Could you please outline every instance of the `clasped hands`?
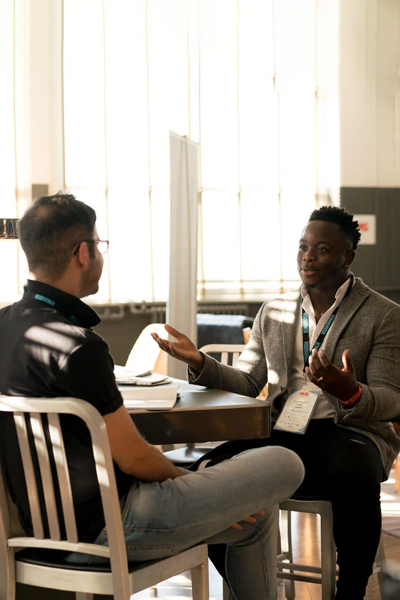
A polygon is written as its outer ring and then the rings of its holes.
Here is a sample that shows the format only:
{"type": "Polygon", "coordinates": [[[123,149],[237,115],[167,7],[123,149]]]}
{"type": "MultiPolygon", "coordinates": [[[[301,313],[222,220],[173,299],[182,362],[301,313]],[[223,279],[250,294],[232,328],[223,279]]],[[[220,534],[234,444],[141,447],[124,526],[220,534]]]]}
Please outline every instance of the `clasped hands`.
{"type": "Polygon", "coordinates": [[[309,361],[309,367],[306,367],[306,372],[309,380],[318,387],[323,390],[343,401],[347,401],[357,392],[358,386],[355,374],[355,370],[349,355],[349,350],[347,349],[343,352],[342,357],[343,369],[336,367],[330,360],[324,350],[319,350],[313,349],[309,361]]]}

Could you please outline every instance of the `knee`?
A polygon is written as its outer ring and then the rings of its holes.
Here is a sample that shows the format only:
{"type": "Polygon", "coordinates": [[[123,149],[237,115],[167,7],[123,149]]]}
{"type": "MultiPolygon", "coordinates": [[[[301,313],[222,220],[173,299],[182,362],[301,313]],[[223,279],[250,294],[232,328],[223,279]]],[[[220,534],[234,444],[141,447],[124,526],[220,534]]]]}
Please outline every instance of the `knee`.
{"type": "Polygon", "coordinates": [[[291,487],[291,489],[287,496],[291,496],[301,484],[305,475],[305,469],[302,461],[298,455],[294,451],[284,448],[275,447],[275,450],[279,451],[279,457],[276,459],[280,461],[281,474],[287,480],[287,484],[291,487]]]}
{"type": "Polygon", "coordinates": [[[283,447],[277,446],[270,446],[251,450],[241,453],[245,455],[252,453],[253,459],[260,461],[264,470],[268,470],[270,474],[274,473],[276,477],[276,481],[280,489],[283,496],[290,497],[300,485],[304,478],[305,471],[303,463],[299,456],[293,451],[283,447]]]}

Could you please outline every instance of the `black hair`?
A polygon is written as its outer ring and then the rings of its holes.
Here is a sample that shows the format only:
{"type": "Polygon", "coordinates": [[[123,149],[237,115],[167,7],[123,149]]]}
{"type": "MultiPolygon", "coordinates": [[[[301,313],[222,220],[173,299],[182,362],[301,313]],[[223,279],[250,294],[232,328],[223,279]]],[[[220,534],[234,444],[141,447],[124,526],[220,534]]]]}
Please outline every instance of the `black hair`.
{"type": "Polygon", "coordinates": [[[337,224],[349,240],[353,250],[356,250],[361,237],[361,234],[359,230],[359,225],[358,221],[354,220],[354,216],[344,208],[341,208],[333,206],[324,206],[313,211],[310,216],[309,222],[317,220],[331,222],[337,224]]]}
{"type": "MultiPolygon", "coordinates": [[[[96,215],[92,208],[75,198],[72,194],[59,192],[55,195],[38,197],[26,211],[19,222],[19,236],[21,245],[27,257],[29,268],[33,273],[48,277],[55,281],[62,276],[68,266],[75,248],[83,239],[93,239],[96,215]]],[[[94,245],[89,244],[89,253],[94,255],[95,251],[94,245]]]]}

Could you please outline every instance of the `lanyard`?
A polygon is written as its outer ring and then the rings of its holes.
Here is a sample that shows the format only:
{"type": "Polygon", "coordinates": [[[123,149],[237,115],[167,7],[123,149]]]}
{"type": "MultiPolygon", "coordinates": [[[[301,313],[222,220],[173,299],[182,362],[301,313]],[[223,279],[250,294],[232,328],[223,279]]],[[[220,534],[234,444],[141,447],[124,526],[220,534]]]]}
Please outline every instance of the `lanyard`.
{"type": "Polygon", "coordinates": [[[313,349],[319,349],[321,346],[329,330],[344,299],[348,296],[352,289],[354,280],[354,276],[350,274],[350,281],[345,296],[339,305],[335,309],[322,329],[310,352],[309,331],[309,317],[306,311],[302,307],[302,320],[303,342],[304,369],[309,366],[309,358],[313,349]]]}
{"type": "Polygon", "coordinates": [[[43,295],[31,292],[25,291],[24,294],[24,298],[28,298],[33,300],[37,300],[45,303],[57,310],[66,316],[74,323],[79,326],[82,326],[78,319],[68,310],[63,306],[51,299],[43,295]]]}

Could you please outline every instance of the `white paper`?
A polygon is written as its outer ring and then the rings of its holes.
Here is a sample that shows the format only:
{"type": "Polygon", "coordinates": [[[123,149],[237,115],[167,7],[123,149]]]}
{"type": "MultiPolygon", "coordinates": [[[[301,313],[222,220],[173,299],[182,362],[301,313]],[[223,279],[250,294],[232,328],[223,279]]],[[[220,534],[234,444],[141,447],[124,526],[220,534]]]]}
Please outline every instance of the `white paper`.
{"type": "Polygon", "coordinates": [[[129,411],[136,410],[149,410],[172,409],[176,403],[178,386],[171,386],[171,385],[152,387],[151,386],[147,387],[128,386],[120,385],[118,388],[124,400],[124,404],[129,411]]]}
{"type": "Polygon", "coordinates": [[[168,383],[172,381],[168,376],[164,375],[160,375],[149,371],[145,373],[141,374],[135,374],[135,372],[122,366],[115,365],[114,370],[114,374],[118,385],[127,385],[150,386],[168,383]]]}

